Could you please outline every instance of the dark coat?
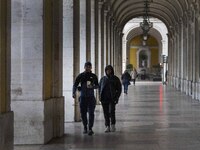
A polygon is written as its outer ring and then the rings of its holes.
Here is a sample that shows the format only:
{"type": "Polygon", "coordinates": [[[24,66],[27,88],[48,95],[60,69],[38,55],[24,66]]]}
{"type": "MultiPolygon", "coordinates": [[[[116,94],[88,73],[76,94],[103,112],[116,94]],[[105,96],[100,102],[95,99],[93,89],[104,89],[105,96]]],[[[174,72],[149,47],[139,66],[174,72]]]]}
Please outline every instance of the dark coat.
{"type": "Polygon", "coordinates": [[[126,73],[122,74],[122,78],[121,76],[122,82],[124,84],[129,84],[131,79],[131,77],[129,73],[128,72],[124,72],[126,73]]]}
{"type": "Polygon", "coordinates": [[[99,86],[99,91],[100,101],[103,103],[107,101],[104,99],[102,99],[102,93],[104,89],[106,84],[110,85],[109,86],[109,89],[111,90],[105,92],[110,92],[112,102],[117,103],[118,103],[119,98],[121,94],[122,88],[122,86],[120,80],[117,76],[114,75],[114,71],[112,67],[112,66],[109,65],[109,66],[108,65],[105,69],[105,73],[108,68],[109,67],[112,69],[112,72],[110,76],[109,77],[106,73],[106,76],[104,76],[100,79],[99,86]]]}

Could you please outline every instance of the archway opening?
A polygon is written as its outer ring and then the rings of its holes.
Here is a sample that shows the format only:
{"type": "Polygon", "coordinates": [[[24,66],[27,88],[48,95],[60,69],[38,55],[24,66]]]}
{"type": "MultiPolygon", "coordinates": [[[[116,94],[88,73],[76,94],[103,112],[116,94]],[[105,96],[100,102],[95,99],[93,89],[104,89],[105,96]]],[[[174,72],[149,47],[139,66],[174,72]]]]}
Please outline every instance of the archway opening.
{"type": "Polygon", "coordinates": [[[144,80],[144,78],[141,78],[141,75],[146,74],[145,80],[149,80],[156,81],[161,80],[164,84],[166,81],[165,73],[167,70],[167,66],[166,61],[163,60],[163,59],[165,55],[165,59],[168,55],[168,36],[167,38],[168,31],[166,25],[160,20],[156,18],[150,18],[153,25],[148,34],[148,40],[144,40],[143,37],[143,32],[141,28],[140,27],[140,22],[142,22],[143,17],[137,17],[139,18],[134,18],[129,21],[124,27],[123,32],[124,35],[122,40],[123,42],[123,60],[122,64],[123,68],[123,71],[126,70],[126,66],[130,64],[135,68],[136,68],[140,75],[139,76],[138,80],[144,80]]]}

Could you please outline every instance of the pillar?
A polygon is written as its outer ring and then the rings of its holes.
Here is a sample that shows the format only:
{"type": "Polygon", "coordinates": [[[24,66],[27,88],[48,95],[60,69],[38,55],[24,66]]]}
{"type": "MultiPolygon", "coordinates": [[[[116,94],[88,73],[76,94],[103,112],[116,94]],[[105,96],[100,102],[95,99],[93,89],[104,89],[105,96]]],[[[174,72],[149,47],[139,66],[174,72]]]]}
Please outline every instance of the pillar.
{"type": "MultiPolygon", "coordinates": [[[[74,21],[73,26],[73,48],[74,46],[73,51],[73,81],[74,83],[75,79],[80,72],[80,31],[81,33],[80,26],[80,4],[79,0],[74,0],[73,15],[74,15],[73,20],[74,21]]],[[[80,121],[80,114],[78,98],[77,97],[74,101],[74,121],[80,121]]]]}
{"type": "MultiPolygon", "coordinates": [[[[197,63],[196,61],[197,65],[197,69],[196,67],[197,71],[196,69],[197,75],[196,73],[198,85],[197,87],[197,91],[198,95],[197,93],[197,99],[200,100],[200,82],[199,84],[200,78],[200,60],[198,59],[196,59],[197,63]]],[[[200,48],[200,14],[198,17],[198,25],[196,31],[197,29],[197,36],[198,42],[196,42],[197,46],[196,51],[197,49],[197,56],[195,57],[199,58],[200,54],[199,50],[200,48]]]]}
{"type": "Polygon", "coordinates": [[[14,138],[13,129],[13,113],[11,110],[10,103],[11,105],[10,98],[10,80],[11,68],[10,64],[11,60],[10,55],[10,48],[11,42],[10,37],[11,33],[10,28],[10,21],[11,15],[10,17],[11,7],[10,0],[1,0],[0,3],[0,149],[5,150],[13,150],[13,136],[14,138]]]}
{"type": "Polygon", "coordinates": [[[87,30],[91,30],[90,31],[88,34],[90,33],[90,39],[89,37],[88,42],[90,45],[91,57],[90,59],[93,66],[92,65],[92,70],[96,75],[96,69],[97,71],[96,66],[97,68],[96,62],[97,54],[96,56],[95,41],[95,26],[96,28],[95,23],[95,0],[89,0],[90,4],[89,7],[90,5],[90,12],[89,10],[90,15],[86,15],[90,17],[88,24],[90,24],[90,28],[87,30]]]}
{"type": "Polygon", "coordinates": [[[107,64],[111,64],[111,25],[110,27],[111,21],[111,15],[109,11],[107,18],[107,53],[108,57],[107,55],[108,59],[107,64]]]}
{"type": "Polygon", "coordinates": [[[11,28],[12,32],[12,52],[11,88],[12,109],[15,111],[14,122],[14,127],[15,131],[14,142],[16,144],[43,144],[48,142],[54,137],[61,137],[64,133],[64,98],[62,95],[62,34],[62,0],[52,1],[54,0],[32,1],[12,0],[12,26],[11,28]]]}
{"type": "Polygon", "coordinates": [[[180,59],[180,63],[181,65],[180,70],[181,84],[181,91],[184,92],[184,29],[183,20],[181,17],[180,26],[180,55],[181,55],[180,59]]]}
{"type": "Polygon", "coordinates": [[[104,5],[104,11],[103,26],[104,29],[102,30],[104,31],[103,33],[103,37],[102,41],[104,42],[103,46],[104,45],[103,49],[104,53],[103,51],[104,54],[103,56],[104,66],[103,64],[104,68],[108,65],[108,37],[107,32],[108,34],[107,19],[108,11],[106,7],[105,9],[105,3],[104,5]]]}
{"type": "Polygon", "coordinates": [[[88,0],[79,0],[80,4],[80,19],[79,17],[80,21],[79,23],[80,31],[80,39],[76,39],[79,40],[80,40],[80,72],[84,71],[84,63],[87,61],[89,61],[91,55],[90,54],[91,50],[90,52],[90,49],[87,49],[86,44],[86,15],[87,17],[86,12],[86,1],[88,0]]]}
{"type": "Polygon", "coordinates": [[[187,30],[188,28],[187,23],[187,19],[185,18],[183,18],[183,61],[184,59],[183,63],[183,67],[184,65],[183,70],[183,90],[186,94],[187,88],[187,49],[188,45],[187,47],[188,43],[187,41],[188,37],[188,30],[187,30]]]}
{"type": "Polygon", "coordinates": [[[115,74],[119,77],[121,77],[122,70],[120,66],[122,66],[122,56],[121,58],[122,54],[121,47],[122,47],[122,43],[120,37],[121,39],[120,35],[121,33],[118,27],[115,27],[115,42],[114,57],[114,64],[115,74]]]}
{"type": "Polygon", "coordinates": [[[111,61],[110,59],[112,66],[114,63],[114,39],[113,35],[114,37],[113,32],[114,34],[113,28],[114,24],[113,17],[111,17],[110,30],[111,30],[110,33],[111,34],[110,37],[111,38],[110,41],[110,55],[111,59],[110,57],[111,61]]]}
{"type": "MultiPolygon", "coordinates": [[[[72,52],[77,49],[79,50],[80,49],[76,47],[80,46],[74,42],[78,42],[79,35],[78,34],[74,34],[74,32],[78,32],[80,30],[74,30],[74,13],[78,13],[79,12],[74,3],[74,0],[63,0],[63,94],[65,98],[65,122],[74,121],[74,111],[75,113],[74,106],[74,102],[72,96],[73,76],[73,72],[74,66],[73,68],[74,62],[73,64],[74,59],[78,59],[74,61],[76,62],[79,63],[79,52],[75,52],[75,54],[72,52]],[[75,48],[73,47],[76,46],[75,48]]],[[[79,71],[78,69],[77,74],[79,71]]],[[[75,20],[78,21],[78,20],[79,19],[75,20]]]]}
{"type": "Polygon", "coordinates": [[[99,55],[98,59],[99,57],[98,64],[98,69],[99,67],[98,72],[98,77],[101,78],[104,74],[104,68],[101,66],[103,66],[102,57],[103,57],[102,54],[103,56],[102,51],[102,45],[103,47],[102,42],[102,7],[103,3],[104,2],[100,1],[98,3],[98,57],[99,55]]]}

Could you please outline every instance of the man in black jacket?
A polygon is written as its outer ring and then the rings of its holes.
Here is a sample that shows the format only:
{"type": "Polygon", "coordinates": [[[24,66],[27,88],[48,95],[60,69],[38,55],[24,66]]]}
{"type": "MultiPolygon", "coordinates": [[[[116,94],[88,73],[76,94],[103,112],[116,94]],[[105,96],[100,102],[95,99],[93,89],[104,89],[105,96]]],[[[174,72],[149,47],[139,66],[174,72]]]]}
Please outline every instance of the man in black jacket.
{"type": "Polygon", "coordinates": [[[114,75],[114,71],[112,66],[111,65],[107,65],[105,69],[106,76],[102,77],[99,84],[99,90],[100,100],[102,104],[104,114],[105,122],[106,129],[105,132],[115,132],[116,128],[115,127],[116,120],[115,115],[115,107],[118,102],[119,98],[121,94],[122,89],[120,79],[116,76],[114,75]],[[111,122],[111,127],[110,125],[111,122]]]}
{"type": "Polygon", "coordinates": [[[75,93],[78,87],[78,86],[80,82],[80,90],[81,94],[80,95],[80,109],[82,121],[84,128],[84,134],[88,133],[88,135],[93,135],[94,133],[92,129],[94,122],[94,112],[96,104],[96,100],[94,94],[94,89],[98,88],[98,79],[96,75],[91,72],[92,66],[93,65],[89,62],[86,62],[84,67],[85,71],[79,74],[75,80],[75,82],[73,86],[73,90],[72,97],[75,98],[76,96],[76,94],[75,93]],[[87,111],[89,114],[89,124],[88,126],[87,111]],[[88,130],[89,127],[89,132],[88,130]]]}

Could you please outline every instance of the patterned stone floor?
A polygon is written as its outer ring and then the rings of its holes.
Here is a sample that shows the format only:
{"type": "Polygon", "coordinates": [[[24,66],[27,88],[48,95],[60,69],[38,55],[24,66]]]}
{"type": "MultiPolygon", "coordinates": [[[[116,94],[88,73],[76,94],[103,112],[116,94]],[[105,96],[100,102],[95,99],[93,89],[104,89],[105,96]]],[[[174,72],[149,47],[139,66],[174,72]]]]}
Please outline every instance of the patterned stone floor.
{"type": "Polygon", "coordinates": [[[152,83],[146,82],[136,83],[136,86],[130,85],[128,95],[122,94],[116,109],[117,125],[116,123],[117,131],[113,133],[104,133],[104,120],[101,105],[96,106],[94,132],[96,133],[92,136],[84,135],[82,133],[82,123],[65,123],[65,136],[61,138],[52,140],[49,144],[43,145],[39,145],[15,146],[14,150],[200,150],[200,105],[199,101],[193,100],[191,98],[168,86],[164,86],[160,83],[156,82],[152,83]]]}

